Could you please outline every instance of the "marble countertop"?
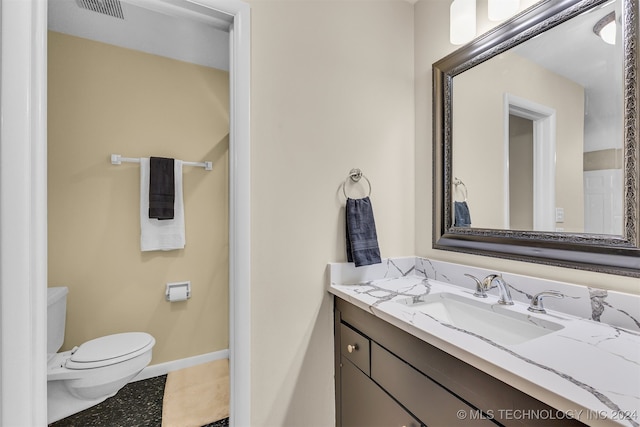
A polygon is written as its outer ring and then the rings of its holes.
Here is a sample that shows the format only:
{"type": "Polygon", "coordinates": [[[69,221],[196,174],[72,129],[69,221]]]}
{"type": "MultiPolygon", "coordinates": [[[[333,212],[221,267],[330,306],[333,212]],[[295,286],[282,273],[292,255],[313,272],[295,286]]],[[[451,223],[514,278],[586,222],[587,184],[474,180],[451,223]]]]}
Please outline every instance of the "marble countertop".
{"type": "MultiPolygon", "coordinates": [[[[499,308],[526,314],[533,323],[538,319],[550,321],[564,326],[559,330],[520,344],[502,344],[472,332],[448,324],[422,312],[412,305],[402,304],[397,301],[442,292],[473,298],[473,290],[425,277],[414,272],[400,277],[370,278],[359,283],[345,284],[332,278],[329,288],[329,292],[357,306],[493,376],[589,425],[613,425],[640,426],[640,332],[576,317],[572,315],[550,310],[545,315],[527,312],[528,303],[516,301],[514,305],[499,308]]],[[[553,414],[530,414],[514,413],[513,417],[542,416],[553,417],[553,414]]],[[[497,297],[492,294],[482,302],[496,305],[497,297]]]]}

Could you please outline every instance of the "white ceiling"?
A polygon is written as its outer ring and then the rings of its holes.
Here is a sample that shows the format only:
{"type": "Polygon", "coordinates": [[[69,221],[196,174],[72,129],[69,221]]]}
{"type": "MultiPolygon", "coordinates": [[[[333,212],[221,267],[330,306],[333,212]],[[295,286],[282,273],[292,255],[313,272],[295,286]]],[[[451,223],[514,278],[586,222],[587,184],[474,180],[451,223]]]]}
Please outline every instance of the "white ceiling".
{"type": "Polygon", "coordinates": [[[593,31],[595,24],[606,15],[615,10],[617,22],[620,16],[621,1],[609,2],[602,6],[590,10],[521,44],[514,49],[517,53],[550,70],[585,87],[585,151],[590,151],[607,148],[619,148],[623,145],[620,130],[622,123],[622,69],[623,53],[621,43],[620,26],[618,25],[616,45],[605,44],[593,31]]]}
{"type": "Polygon", "coordinates": [[[191,3],[184,3],[179,0],[120,0],[124,19],[111,16],[81,8],[75,0],[49,0],[49,13],[48,20],[49,30],[183,61],[229,71],[229,27],[231,23],[231,17],[191,3]],[[176,5],[190,5],[187,10],[176,5]]]}

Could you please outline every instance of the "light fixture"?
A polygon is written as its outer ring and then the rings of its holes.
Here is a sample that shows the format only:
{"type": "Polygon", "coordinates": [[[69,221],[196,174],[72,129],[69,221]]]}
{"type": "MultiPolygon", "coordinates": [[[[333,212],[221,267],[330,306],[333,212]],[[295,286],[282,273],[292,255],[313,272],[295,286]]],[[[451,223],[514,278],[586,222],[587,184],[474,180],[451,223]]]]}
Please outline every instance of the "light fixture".
{"type": "Polygon", "coordinates": [[[488,0],[488,19],[491,21],[502,21],[509,18],[517,13],[520,7],[520,0],[488,0]]]}
{"type": "Polygon", "coordinates": [[[464,44],[472,40],[476,35],[476,0],[453,0],[450,7],[450,40],[451,44],[458,45],[464,44]]]}
{"type": "Polygon", "coordinates": [[[615,12],[611,12],[603,17],[597,22],[593,28],[594,33],[597,35],[606,43],[613,45],[615,44],[616,36],[616,31],[615,12]]]}

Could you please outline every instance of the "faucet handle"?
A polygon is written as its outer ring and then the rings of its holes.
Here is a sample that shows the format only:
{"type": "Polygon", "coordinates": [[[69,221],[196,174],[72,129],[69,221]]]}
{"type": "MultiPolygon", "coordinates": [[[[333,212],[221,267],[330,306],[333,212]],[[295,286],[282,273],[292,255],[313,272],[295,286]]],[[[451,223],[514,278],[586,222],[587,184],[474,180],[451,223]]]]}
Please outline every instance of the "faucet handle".
{"type": "Polygon", "coordinates": [[[465,274],[465,276],[469,277],[475,281],[476,285],[476,290],[473,295],[476,297],[481,298],[487,298],[487,295],[485,291],[485,288],[483,284],[479,279],[474,276],[470,274],[465,274]]]}
{"type": "Polygon", "coordinates": [[[537,313],[545,314],[546,312],[543,305],[543,297],[550,297],[562,299],[565,295],[557,291],[549,290],[551,291],[544,291],[534,295],[528,308],[529,311],[537,313]]]}

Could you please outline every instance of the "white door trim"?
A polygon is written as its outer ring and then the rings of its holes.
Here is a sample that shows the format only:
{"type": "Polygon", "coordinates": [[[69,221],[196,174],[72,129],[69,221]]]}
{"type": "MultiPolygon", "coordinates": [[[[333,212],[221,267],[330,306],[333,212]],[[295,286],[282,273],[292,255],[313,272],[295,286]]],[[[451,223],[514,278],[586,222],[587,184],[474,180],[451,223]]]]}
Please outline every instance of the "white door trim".
{"type": "MultiPolygon", "coordinates": [[[[0,0],[1,21],[0,104],[1,123],[0,134],[0,286],[0,425],[23,426],[46,425],[46,298],[47,276],[47,167],[46,118],[47,0],[0,0]]],[[[231,425],[250,425],[250,152],[250,6],[239,0],[160,0],[177,7],[196,4],[233,16],[231,35],[230,180],[230,296],[231,425]]]]}
{"type": "Polygon", "coordinates": [[[1,34],[0,111],[0,253],[0,426],[27,426],[46,425],[46,293],[47,271],[47,205],[46,102],[46,0],[19,1],[1,0],[0,9],[1,17],[0,30],[1,34]]]}
{"type": "Polygon", "coordinates": [[[230,124],[231,131],[230,140],[230,273],[229,284],[230,310],[230,426],[251,426],[251,328],[250,255],[251,245],[250,176],[250,69],[250,8],[247,4],[237,0],[207,0],[221,9],[234,14],[234,21],[230,35],[230,83],[231,87],[230,124]]]}
{"type": "Polygon", "coordinates": [[[556,169],[556,113],[555,109],[534,102],[505,92],[503,113],[505,157],[504,184],[504,208],[505,228],[510,229],[509,194],[509,118],[510,114],[533,121],[533,144],[534,148],[533,159],[534,200],[533,227],[535,231],[555,231],[555,191],[556,169]]]}

